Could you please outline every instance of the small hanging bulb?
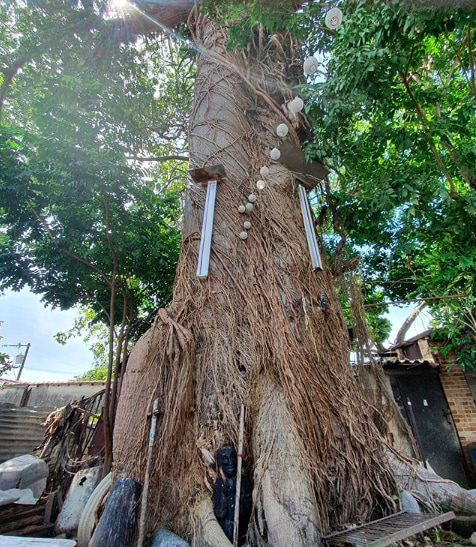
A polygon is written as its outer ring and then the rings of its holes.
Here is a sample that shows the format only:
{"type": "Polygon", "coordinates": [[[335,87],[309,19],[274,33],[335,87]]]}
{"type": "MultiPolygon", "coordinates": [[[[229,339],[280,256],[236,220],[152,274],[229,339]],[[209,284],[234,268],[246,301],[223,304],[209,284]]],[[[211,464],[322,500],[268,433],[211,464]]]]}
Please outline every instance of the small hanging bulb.
{"type": "Polygon", "coordinates": [[[276,129],[276,131],[277,135],[281,137],[286,137],[286,134],[287,136],[289,130],[288,126],[284,123],[281,124],[280,123],[276,129]]]}
{"type": "Polygon", "coordinates": [[[281,153],[279,149],[278,148],[274,148],[270,151],[270,155],[271,159],[277,161],[281,157],[281,153]]]}
{"type": "Polygon", "coordinates": [[[265,176],[269,175],[270,170],[269,169],[267,166],[264,166],[260,168],[260,175],[264,177],[267,177],[265,176]]]}
{"type": "Polygon", "coordinates": [[[256,182],[256,186],[258,190],[263,190],[265,187],[265,182],[263,180],[259,180],[256,182]]]}
{"type": "Polygon", "coordinates": [[[251,213],[249,212],[253,211],[254,207],[253,203],[250,203],[250,202],[246,204],[245,208],[247,213],[251,213]]]}
{"type": "Polygon", "coordinates": [[[331,8],[327,13],[325,19],[325,23],[328,28],[332,30],[336,29],[341,25],[343,16],[342,11],[338,8],[331,8]]]}
{"type": "Polygon", "coordinates": [[[248,197],[248,201],[252,203],[256,202],[257,198],[258,197],[254,194],[250,194],[248,197]]]}
{"type": "Polygon", "coordinates": [[[240,205],[238,208],[238,212],[242,214],[246,212],[246,207],[244,205],[240,205]]]}
{"type": "Polygon", "coordinates": [[[246,220],[243,224],[243,227],[247,230],[249,230],[251,227],[251,222],[247,221],[246,220]]]}
{"type": "Polygon", "coordinates": [[[318,68],[318,63],[317,59],[313,56],[311,56],[305,59],[303,66],[303,70],[306,75],[311,75],[317,72],[318,68]]]}
{"type": "Polygon", "coordinates": [[[245,231],[241,231],[243,232],[240,232],[239,236],[242,240],[246,240],[248,237],[248,233],[245,231]]]}
{"type": "Polygon", "coordinates": [[[301,112],[304,106],[304,102],[301,98],[296,96],[293,100],[289,102],[288,107],[291,112],[296,113],[301,112]]]}

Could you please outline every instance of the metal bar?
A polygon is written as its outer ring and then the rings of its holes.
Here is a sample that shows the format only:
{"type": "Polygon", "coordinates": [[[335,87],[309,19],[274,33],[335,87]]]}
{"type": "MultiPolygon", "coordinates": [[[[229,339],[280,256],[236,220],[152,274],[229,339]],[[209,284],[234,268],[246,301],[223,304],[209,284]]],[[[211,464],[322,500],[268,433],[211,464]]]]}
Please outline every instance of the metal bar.
{"type": "Polygon", "coordinates": [[[368,547],[385,547],[391,545],[391,544],[426,530],[449,520],[451,520],[456,516],[452,511],[444,514],[434,516],[424,521],[416,523],[411,526],[387,536],[384,538],[368,543],[368,547]]]}
{"type": "Polygon", "coordinates": [[[204,279],[208,278],[212,236],[215,204],[216,197],[217,181],[209,181],[207,185],[207,190],[203,218],[197,270],[197,277],[200,279],[204,279]]]}
{"type": "Polygon", "coordinates": [[[400,512],[395,514],[384,517],[371,522],[356,526],[350,530],[345,530],[331,533],[321,538],[327,540],[333,538],[337,536],[341,536],[348,533],[352,533],[357,530],[367,527],[373,524],[379,523],[383,521],[387,521],[406,513],[400,512]]]}
{"type": "Polygon", "coordinates": [[[337,540],[348,543],[352,543],[369,547],[384,547],[438,525],[454,518],[454,512],[450,512],[442,514],[422,514],[400,513],[371,522],[364,524],[350,530],[339,532],[335,532],[323,537],[326,542],[337,540]]]}
{"type": "Polygon", "coordinates": [[[157,397],[153,402],[149,436],[147,457],[144,482],[142,494],[140,515],[139,526],[139,530],[137,546],[142,547],[144,543],[145,533],[145,522],[147,506],[149,483],[150,469],[152,457],[152,452],[155,439],[159,399],[157,397]]]}
{"type": "Polygon", "coordinates": [[[240,413],[239,437],[238,442],[237,465],[237,477],[236,488],[235,503],[234,520],[233,543],[233,547],[237,547],[239,539],[239,522],[240,504],[241,482],[243,451],[244,423],[244,406],[242,403],[240,413]]]}
{"type": "Polygon", "coordinates": [[[307,193],[305,189],[302,185],[299,185],[299,190],[300,202],[304,226],[307,241],[313,269],[323,269],[318,245],[315,230],[312,219],[307,193]]]}

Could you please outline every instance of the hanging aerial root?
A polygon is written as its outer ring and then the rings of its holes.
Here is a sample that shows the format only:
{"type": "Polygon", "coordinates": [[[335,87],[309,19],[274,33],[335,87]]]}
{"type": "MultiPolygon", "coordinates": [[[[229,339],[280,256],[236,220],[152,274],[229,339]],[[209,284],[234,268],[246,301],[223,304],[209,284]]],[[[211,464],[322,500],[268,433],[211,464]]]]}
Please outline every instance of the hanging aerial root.
{"type": "Polygon", "coordinates": [[[171,528],[181,530],[188,529],[188,509],[183,501],[191,495],[193,480],[193,469],[196,450],[193,440],[193,425],[190,419],[193,412],[193,393],[192,370],[194,361],[192,336],[190,332],[176,321],[171,311],[161,309],[150,331],[139,340],[131,356],[126,373],[123,390],[117,413],[117,425],[114,437],[114,448],[116,471],[143,483],[151,403],[158,397],[159,411],[151,477],[151,497],[154,501],[148,516],[149,524],[154,524],[160,513],[160,520],[171,528]]]}
{"type": "Polygon", "coordinates": [[[357,273],[351,271],[345,274],[345,279],[341,279],[343,290],[349,292],[348,298],[353,321],[355,351],[357,358],[356,372],[363,388],[366,403],[370,405],[373,420],[387,444],[408,457],[417,457],[418,451],[411,429],[404,419],[394,399],[389,380],[386,376],[380,362],[374,358],[374,350],[372,338],[365,317],[363,294],[357,273]]]}

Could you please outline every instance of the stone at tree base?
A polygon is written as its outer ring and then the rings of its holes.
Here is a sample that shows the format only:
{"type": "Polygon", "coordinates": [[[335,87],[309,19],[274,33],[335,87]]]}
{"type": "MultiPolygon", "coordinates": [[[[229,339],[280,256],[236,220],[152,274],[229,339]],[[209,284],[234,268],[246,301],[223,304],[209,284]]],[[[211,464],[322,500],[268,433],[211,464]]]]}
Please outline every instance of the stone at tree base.
{"type": "Polygon", "coordinates": [[[147,544],[147,547],[190,547],[188,543],[177,535],[165,529],[159,529],[155,531],[147,544]]]}
{"type": "Polygon", "coordinates": [[[88,547],[132,547],[134,536],[141,489],[141,485],[130,478],[119,478],[113,485],[110,492],[102,515],[92,537],[88,547]]]}
{"type": "Polygon", "coordinates": [[[28,488],[39,481],[48,477],[48,466],[43,460],[33,455],[27,454],[8,460],[0,465],[0,490],[7,490],[15,488],[22,489],[28,488]]]}
{"type": "Polygon", "coordinates": [[[0,536],[0,547],[51,547],[76,547],[76,540],[67,539],[26,537],[4,536],[0,536]]]}
{"type": "Polygon", "coordinates": [[[38,500],[38,496],[35,496],[30,488],[23,489],[11,489],[3,491],[3,494],[17,498],[14,503],[20,505],[35,505],[38,500]]]}
{"type": "Polygon", "coordinates": [[[401,510],[411,513],[422,513],[421,509],[417,501],[413,495],[408,491],[405,490],[400,493],[400,498],[401,510]]]}
{"type": "Polygon", "coordinates": [[[20,495],[18,493],[14,493],[7,491],[0,491],[0,506],[7,505],[13,503],[19,499],[20,499],[20,495]]]}
{"type": "Polygon", "coordinates": [[[87,468],[76,473],[66,495],[65,501],[56,522],[55,529],[58,534],[65,533],[72,536],[77,531],[82,513],[98,482],[101,468],[99,467],[87,468]]]}
{"type": "Polygon", "coordinates": [[[46,487],[47,479],[48,478],[43,478],[39,480],[29,485],[28,484],[28,489],[30,489],[33,493],[33,495],[37,498],[41,497],[46,487]]]}
{"type": "Polygon", "coordinates": [[[473,532],[470,538],[470,542],[472,545],[476,545],[476,532],[473,532]]]}

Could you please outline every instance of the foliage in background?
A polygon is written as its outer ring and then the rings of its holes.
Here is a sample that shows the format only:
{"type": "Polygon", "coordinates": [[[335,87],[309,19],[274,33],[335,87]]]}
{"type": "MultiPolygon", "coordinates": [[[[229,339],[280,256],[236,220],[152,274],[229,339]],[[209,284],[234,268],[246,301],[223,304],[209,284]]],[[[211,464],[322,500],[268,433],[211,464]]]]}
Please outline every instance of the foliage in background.
{"type": "MultiPolygon", "coordinates": [[[[13,361],[10,356],[2,351],[0,351],[0,378],[4,377],[4,375],[11,371],[15,368],[15,365],[13,361]]],[[[1,341],[3,337],[1,335],[0,337],[0,341],[1,341]]],[[[0,322],[0,327],[2,323],[3,322],[0,322]]]]}
{"type": "Polygon", "coordinates": [[[157,308],[165,304],[170,297],[178,250],[178,216],[180,212],[180,194],[185,175],[184,146],[194,69],[193,57],[186,46],[156,39],[138,43],[129,39],[125,30],[104,17],[108,3],[13,2],[3,7],[0,18],[3,84],[12,76],[8,86],[2,85],[3,121],[0,129],[1,195],[0,219],[4,227],[1,242],[1,286],[19,290],[26,284],[49,304],[65,309],[77,304],[90,306],[95,312],[95,321],[110,322],[109,306],[111,282],[115,283],[114,325],[120,325],[125,313],[130,324],[130,336],[137,337],[147,328],[157,308]]]}
{"type": "Polygon", "coordinates": [[[476,121],[475,117],[476,95],[474,54],[475,14],[467,11],[410,8],[407,2],[367,2],[350,0],[338,3],[344,15],[342,27],[331,32],[322,25],[325,9],[313,3],[295,18],[292,24],[298,33],[307,38],[309,50],[328,60],[326,77],[310,78],[303,91],[308,97],[307,110],[314,123],[314,135],[307,147],[308,156],[326,163],[332,170],[330,200],[325,197],[328,209],[327,227],[337,225],[345,237],[345,258],[358,253],[361,257],[361,272],[367,303],[371,302],[374,295],[384,295],[387,300],[407,300],[417,297],[427,298],[436,326],[443,328],[451,346],[457,349],[459,364],[474,367],[474,353],[466,348],[475,346],[474,331],[468,328],[476,290],[474,273],[476,262],[476,121]],[[454,294],[461,298],[446,300],[454,294]]]}

